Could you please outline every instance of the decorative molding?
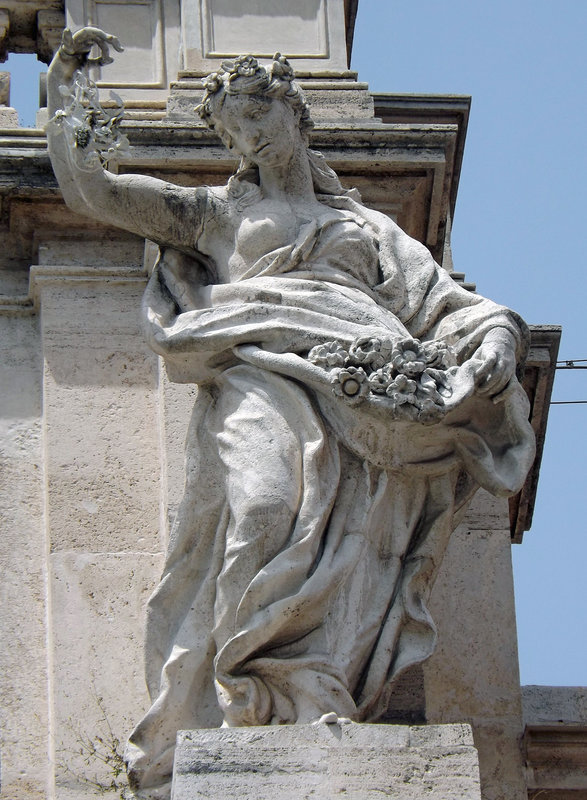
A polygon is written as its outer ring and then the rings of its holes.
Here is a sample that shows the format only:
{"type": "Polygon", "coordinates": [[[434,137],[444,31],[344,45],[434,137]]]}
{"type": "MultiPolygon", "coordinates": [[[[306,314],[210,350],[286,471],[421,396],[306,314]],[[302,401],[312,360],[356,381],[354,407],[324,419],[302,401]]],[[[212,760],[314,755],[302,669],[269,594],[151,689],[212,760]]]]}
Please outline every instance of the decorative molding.
{"type": "Polygon", "coordinates": [[[12,296],[0,295],[0,316],[27,316],[38,313],[41,307],[42,291],[50,286],[78,283],[95,283],[117,285],[136,283],[146,286],[147,278],[143,267],[115,267],[33,265],[30,269],[29,290],[28,295],[16,295],[12,296]]]}
{"type": "Polygon", "coordinates": [[[550,401],[554,380],[556,363],[562,331],[561,326],[551,325],[530,326],[530,347],[522,381],[523,386],[530,400],[531,408],[530,420],[536,436],[536,457],[520,493],[509,499],[510,527],[513,543],[522,543],[523,533],[531,527],[546,431],[550,401]]]}
{"type": "Polygon", "coordinates": [[[8,54],[8,36],[10,28],[10,18],[8,10],[3,7],[0,11],[0,62],[6,61],[8,54]]]}
{"type": "Polygon", "coordinates": [[[29,295],[8,296],[0,295],[0,316],[28,316],[37,312],[29,295]]]}
{"type": "Polygon", "coordinates": [[[454,125],[457,133],[453,164],[449,173],[451,179],[450,192],[450,213],[454,217],[455,208],[471,104],[471,97],[464,95],[416,95],[384,93],[373,95],[375,110],[375,116],[385,123],[393,124],[454,125]]]}
{"type": "Polygon", "coordinates": [[[0,71],[0,107],[10,105],[10,72],[0,71]]]}
{"type": "Polygon", "coordinates": [[[128,37],[131,32],[121,19],[117,24],[116,17],[132,13],[135,23],[132,28],[132,33],[140,38],[136,41],[124,42],[128,50],[127,56],[123,53],[117,55],[113,66],[106,72],[106,76],[117,75],[115,80],[103,80],[101,68],[94,69],[92,77],[99,87],[119,89],[167,89],[167,74],[165,56],[165,30],[163,20],[163,0],[88,0],[87,9],[87,24],[107,30],[116,30],[125,29],[128,37]],[[135,70],[136,74],[121,80],[131,70],[135,70]],[[138,76],[149,76],[144,80],[138,76]],[[140,50],[140,56],[135,52],[140,50]]]}
{"type": "Polygon", "coordinates": [[[147,281],[143,267],[115,267],[32,265],[30,272],[30,289],[29,296],[30,300],[36,311],[40,308],[42,291],[46,286],[62,285],[66,283],[96,283],[118,285],[133,283],[139,283],[145,286],[147,281]]]}
{"type": "Polygon", "coordinates": [[[40,10],[37,14],[37,53],[39,60],[49,64],[60,45],[62,33],[65,26],[65,17],[64,13],[58,10],[46,10],[40,10]]]}
{"type": "MultiPolygon", "coordinates": [[[[266,12],[239,10],[239,14],[244,17],[240,25],[230,25],[218,6],[227,7],[227,0],[200,0],[202,25],[202,49],[204,58],[230,58],[246,52],[259,57],[272,58],[276,49],[268,50],[266,45],[269,40],[264,27],[260,26],[257,33],[253,18],[269,20],[274,31],[273,41],[291,43],[291,47],[283,47],[284,53],[289,58],[328,59],[330,54],[327,19],[327,0],[310,0],[304,6],[314,5],[315,15],[307,30],[301,15],[296,13],[296,5],[287,0],[266,0],[266,12]],[[284,11],[289,11],[292,19],[296,18],[297,25],[286,23],[284,11]],[[318,37],[312,42],[308,35],[309,30],[318,37]],[[255,34],[260,38],[257,42],[255,34]],[[285,19],[280,20],[280,14],[285,19]],[[288,36],[295,37],[288,40],[288,36]]],[[[259,3],[261,10],[264,4],[259,3]]]]}
{"type": "Polygon", "coordinates": [[[530,798],[545,798],[545,800],[565,800],[572,797],[578,800],[587,796],[587,724],[567,724],[561,723],[549,725],[528,725],[525,730],[524,739],[526,754],[527,780],[530,798]]]}

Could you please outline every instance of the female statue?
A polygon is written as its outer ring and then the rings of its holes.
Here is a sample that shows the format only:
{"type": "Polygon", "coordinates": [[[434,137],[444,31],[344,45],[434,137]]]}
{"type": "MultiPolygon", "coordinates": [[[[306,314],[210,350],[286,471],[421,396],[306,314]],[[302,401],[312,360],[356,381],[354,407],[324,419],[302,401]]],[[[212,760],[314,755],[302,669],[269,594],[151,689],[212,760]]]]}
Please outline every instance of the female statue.
{"type": "Polygon", "coordinates": [[[159,243],[161,256],[146,289],[143,312],[149,345],[164,358],[171,380],[198,383],[198,395],[186,443],[186,491],[171,534],[163,578],[149,604],[146,647],[147,679],[153,706],[130,737],[127,755],[131,782],[141,797],[168,797],[176,730],[204,727],[307,723],[327,715],[374,722],[386,709],[394,682],[406,668],[430,656],[436,635],[424,602],[452,531],[478,485],[500,496],[518,492],[532,461],[534,448],[527,401],[514,373],[526,349],[526,327],[513,313],[458,286],[419,243],[408,237],[386,216],[363,207],[356,193],[345,190],[319,154],[308,149],[309,112],[287,61],[278,55],[267,68],[251,57],[240,57],[209,77],[199,114],[242,161],[225,187],[184,188],[145,176],[111,174],[87,154],[99,138],[95,121],[88,127],[60,104],[94,44],[102,49],[101,63],[109,62],[108,44],[120,49],[116,39],[94,28],[66,35],[49,72],[51,158],[67,204],[106,223],[118,226],[159,243]]]}

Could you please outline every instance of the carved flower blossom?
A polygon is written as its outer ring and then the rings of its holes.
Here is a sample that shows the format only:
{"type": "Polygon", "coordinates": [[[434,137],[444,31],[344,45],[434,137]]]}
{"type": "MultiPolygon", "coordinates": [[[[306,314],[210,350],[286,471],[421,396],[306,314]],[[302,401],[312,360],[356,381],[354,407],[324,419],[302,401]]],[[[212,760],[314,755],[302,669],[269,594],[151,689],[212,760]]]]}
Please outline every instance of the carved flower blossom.
{"type": "Polygon", "coordinates": [[[369,386],[372,393],[379,394],[385,394],[388,387],[392,381],[392,378],[389,369],[384,367],[376,370],[369,375],[369,386]]]}
{"type": "Polygon", "coordinates": [[[349,349],[349,356],[352,362],[362,365],[367,365],[372,369],[379,369],[387,362],[392,352],[392,347],[390,342],[374,337],[364,336],[355,340],[349,349]]]}
{"type": "Polygon", "coordinates": [[[417,420],[430,423],[442,416],[446,398],[452,395],[451,376],[455,359],[452,348],[442,341],[421,342],[411,337],[394,343],[386,337],[363,336],[354,340],[348,349],[339,341],[330,341],[313,347],[308,354],[307,360],[328,372],[334,394],[353,404],[360,403],[370,395],[386,396],[388,405],[397,418],[417,420]]]}
{"type": "Polygon", "coordinates": [[[452,348],[444,342],[439,340],[423,343],[422,350],[426,359],[427,366],[434,367],[440,369],[446,369],[456,364],[456,359],[452,348]]]}
{"type": "Polygon", "coordinates": [[[292,68],[285,56],[281,55],[279,52],[274,55],[273,63],[271,67],[271,73],[273,78],[279,78],[284,80],[291,81],[294,77],[294,73],[292,68]]]}
{"type": "Polygon", "coordinates": [[[234,62],[226,61],[222,63],[222,68],[229,73],[229,82],[230,82],[238,77],[253,77],[259,69],[259,65],[257,59],[250,55],[246,55],[235,58],[234,62]]]}
{"type": "Polygon", "coordinates": [[[360,367],[350,367],[334,370],[331,376],[331,382],[333,386],[333,391],[336,395],[344,397],[348,402],[359,402],[363,400],[365,395],[369,394],[369,386],[366,372],[360,367]]]}
{"type": "Polygon", "coordinates": [[[399,373],[412,378],[416,377],[422,373],[427,366],[426,355],[423,345],[418,341],[414,339],[405,339],[396,343],[390,361],[396,371],[399,373]]]}
{"type": "Polygon", "coordinates": [[[397,406],[403,405],[407,403],[417,405],[416,390],[417,392],[417,381],[407,378],[405,374],[400,374],[390,381],[386,389],[386,394],[394,401],[397,406]]]}
{"type": "Polygon", "coordinates": [[[217,92],[223,85],[223,81],[220,73],[214,72],[204,78],[203,83],[204,87],[208,92],[212,94],[217,92]]]}
{"type": "Polygon", "coordinates": [[[312,348],[308,355],[308,360],[314,364],[325,368],[340,367],[344,366],[348,357],[348,353],[339,342],[333,341],[318,345],[312,348]]]}

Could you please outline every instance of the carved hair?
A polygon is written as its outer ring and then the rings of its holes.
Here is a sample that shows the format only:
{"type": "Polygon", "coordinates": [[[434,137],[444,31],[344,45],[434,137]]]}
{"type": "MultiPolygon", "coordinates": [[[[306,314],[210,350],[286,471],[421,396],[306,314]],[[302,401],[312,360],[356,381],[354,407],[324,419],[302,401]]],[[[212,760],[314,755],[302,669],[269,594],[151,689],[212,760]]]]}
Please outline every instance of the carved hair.
{"type": "Polygon", "coordinates": [[[230,138],[223,126],[220,117],[220,112],[227,95],[260,95],[284,100],[291,106],[304,137],[314,124],[310,116],[309,110],[299,86],[294,80],[294,73],[287,59],[277,52],[272,63],[267,68],[259,64],[253,56],[240,56],[233,61],[223,61],[221,70],[210,74],[204,80],[205,93],[201,104],[194,109],[206,123],[218,133],[227,147],[231,148],[230,138]]]}
{"type": "MultiPolygon", "coordinates": [[[[314,126],[307,103],[299,86],[294,80],[294,72],[286,58],[277,52],[268,68],[263,66],[251,55],[240,56],[233,61],[224,61],[220,71],[212,73],[204,79],[205,93],[201,103],[195,110],[208,126],[216,132],[229,150],[233,148],[231,137],[222,124],[220,113],[227,95],[258,95],[281,100],[292,108],[306,146],[315,191],[319,194],[340,195],[345,193],[336,173],[329,167],[321,154],[308,148],[308,133],[314,126]]],[[[236,172],[229,181],[229,191],[239,203],[245,205],[253,201],[259,193],[259,178],[257,166],[249,159],[243,156],[236,172]]]]}

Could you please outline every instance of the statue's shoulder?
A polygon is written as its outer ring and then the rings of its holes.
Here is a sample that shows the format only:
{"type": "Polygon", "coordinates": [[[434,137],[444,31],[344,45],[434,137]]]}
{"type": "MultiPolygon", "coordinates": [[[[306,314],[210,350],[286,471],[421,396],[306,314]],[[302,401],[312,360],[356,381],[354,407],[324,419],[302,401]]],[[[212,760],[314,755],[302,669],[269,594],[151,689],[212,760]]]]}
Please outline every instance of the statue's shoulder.
{"type": "Polygon", "coordinates": [[[201,186],[194,189],[196,201],[200,211],[200,218],[204,227],[212,226],[219,217],[225,216],[229,208],[229,200],[226,186],[201,186]]]}
{"type": "Polygon", "coordinates": [[[199,218],[201,227],[197,239],[200,248],[207,252],[206,248],[213,247],[220,240],[224,241],[233,239],[235,229],[238,224],[237,214],[234,201],[227,186],[206,186],[199,188],[201,202],[199,218]]]}
{"type": "Polygon", "coordinates": [[[243,215],[249,207],[261,201],[263,196],[259,186],[249,181],[232,176],[226,185],[222,186],[207,187],[208,195],[208,216],[221,226],[238,226],[242,220],[243,215]]]}
{"type": "Polygon", "coordinates": [[[208,222],[218,221],[226,218],[231,213],[234,203],[228,188],[225,184],[224,186],[210,186],[202,187],[206,194],[207,218],[208,222]]]}
{"type": "Polygon", "coordinates": [[[208,186],[202,187],[206,192],[208,196],[209,202],[225,203],[229,203],[229,194],[227,185],[220,186],[208,186]]]}

